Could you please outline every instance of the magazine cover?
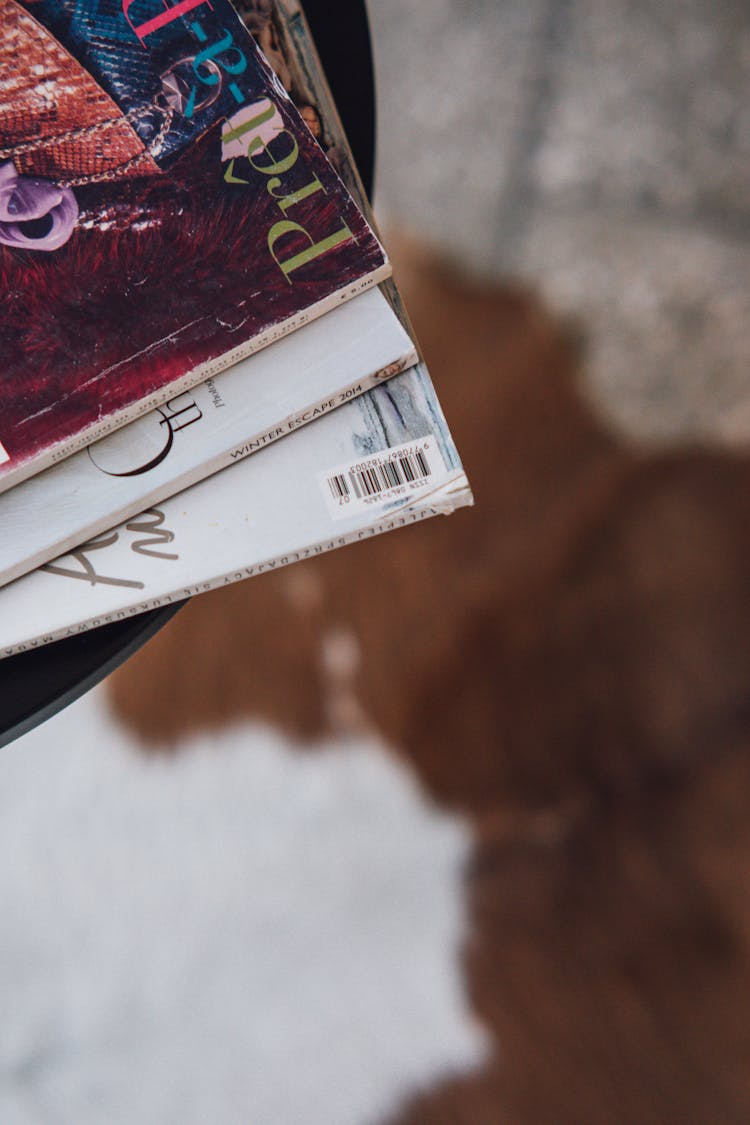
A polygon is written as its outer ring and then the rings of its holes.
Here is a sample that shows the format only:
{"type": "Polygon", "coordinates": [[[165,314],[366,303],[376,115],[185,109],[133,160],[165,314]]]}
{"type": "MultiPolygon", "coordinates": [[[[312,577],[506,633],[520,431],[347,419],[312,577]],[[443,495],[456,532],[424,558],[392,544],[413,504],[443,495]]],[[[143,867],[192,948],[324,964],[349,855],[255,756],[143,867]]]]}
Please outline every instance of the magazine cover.
{"type": "Polygon", "coordinates": [[[7,656],[319,554],[437,514],[447,514],[472,502],[471,491],[428,379],[416,368],[336,410],[294,434],[109,531],[70,553],[0,589],[0,656],[7,656]]]}
{"type": "Polygon", "coordinates": [[[0,495],[0,586],[145,508],[252,454],[416,363],[415,347],[382,294],[374,288],[202,384],[184,392],[99,441],[0,495]]]}
{"type": "Polygon", "coordinates": [[[4,376],[0,386],[0,491],[204,379],[389,275],[382,248],[228,0],[184,0],[171,6],[147,0],[0,0],[0,347],[4,376]]]}

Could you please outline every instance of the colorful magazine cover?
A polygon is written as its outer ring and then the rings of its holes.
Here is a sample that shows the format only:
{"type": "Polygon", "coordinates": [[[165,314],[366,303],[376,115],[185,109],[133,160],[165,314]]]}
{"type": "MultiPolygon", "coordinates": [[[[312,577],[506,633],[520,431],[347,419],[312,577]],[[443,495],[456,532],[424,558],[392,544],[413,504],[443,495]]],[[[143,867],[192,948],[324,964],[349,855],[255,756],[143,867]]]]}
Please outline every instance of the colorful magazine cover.
{"type": "Polygon", "coordinates": [[[0,348],[4,373],[0,388],[0,491],[82,447],[376,283],[391,272],[380,244],[227,0],[179,0],[175,5],[143,0],[0,0],[0,348]]]}

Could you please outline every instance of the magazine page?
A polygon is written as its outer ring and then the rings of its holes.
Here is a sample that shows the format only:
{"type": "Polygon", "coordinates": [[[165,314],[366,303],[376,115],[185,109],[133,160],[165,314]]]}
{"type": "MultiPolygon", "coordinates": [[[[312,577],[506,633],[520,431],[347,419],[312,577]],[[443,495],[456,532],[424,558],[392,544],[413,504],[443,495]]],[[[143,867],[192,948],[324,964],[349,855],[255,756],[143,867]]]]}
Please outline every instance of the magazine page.
{"type": "Polygon", "coordinates": [[[417,379],[400,376],[329,414],[287,438],[132,519],[0,590],[0,655],[5,656],[203,592],[440,513],[448,513],[473,501],[442,416],[435,412],[432,391],[417,379]]]}
{"type": "Polygon", "coordinates": [[[417,362],[414,346],[382,294],[374,288],[201,385],[183,393],[89,447],[0,495],[0,586],[121,521],[291,433],[417,362]]]}
{"type": "Polygon", "coordinates": [[[4,376],[0,386],[0,491],[221,370],[387,276],[390,271],[381,246],[228,0],[203,0],[167,7],[153,0],[0,0],[0,346],[4,376]]]}

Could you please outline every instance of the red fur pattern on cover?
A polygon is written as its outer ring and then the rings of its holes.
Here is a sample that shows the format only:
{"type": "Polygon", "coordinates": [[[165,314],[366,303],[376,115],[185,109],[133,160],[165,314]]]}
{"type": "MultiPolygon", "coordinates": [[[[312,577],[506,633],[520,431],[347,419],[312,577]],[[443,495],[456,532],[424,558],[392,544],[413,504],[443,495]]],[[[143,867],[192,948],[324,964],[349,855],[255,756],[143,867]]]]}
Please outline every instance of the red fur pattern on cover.
{"type": "MultiPolygon", "coordinates": [[[[78,427],[148,392],[154,383],[154,367],[140,361],[144,349],[157,358],[160,381],[178,375],[216,353],[217,348],[241,343],[271,319],[281,321],[312,299],[323,278],[335,279],[341,263],[335,254],[321,259],[288,286],[265,246],[265,234],[277,217],[275,202],[265,198],[248,207],[240,195],[206,211],[183,191],[183,206],[177,214],[155,193],[143,221],[145,229],[117,229],[117,208],[105,213],[103,222],[115,225],[115,230],[77,231],[75,238],[51,256],[0,248],[0,291],[3,295],[0,330],[3,370],[0,406],[4,431],[24,421],[31,393],[35,406],[31,449],[44,442],[38,414],[51,406],[78,427]],[[162,336],[165,321],[176,326],[158,349],[154,345],[162,336]],[[250,276],[247,245],[258,246],[250,276]],[[124,337],[131,360],[122,363],[124,337]],[[116,377],[106,369],[118,364],[116,377]]],[[[318,206],[317,215],[322,228],[337,229],[341,223],[335,200],[318,206]]],[[[340,279],[342,287],[352,278],[346,269],[340,279]]]]}

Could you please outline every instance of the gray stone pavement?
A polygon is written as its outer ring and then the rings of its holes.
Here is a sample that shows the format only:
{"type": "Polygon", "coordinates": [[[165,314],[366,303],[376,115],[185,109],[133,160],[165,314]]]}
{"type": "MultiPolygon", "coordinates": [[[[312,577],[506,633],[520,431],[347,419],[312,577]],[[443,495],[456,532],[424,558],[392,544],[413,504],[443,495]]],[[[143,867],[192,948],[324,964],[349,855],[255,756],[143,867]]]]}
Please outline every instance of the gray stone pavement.
{"type": "Polygon", "coordinates": [[[619,427],[638,440],[707,439],[745,443],[750,437],[750,4],[737,0],[370,0],[379,96],[379,171],[377,202],[381,214],[444,248],[478,274],[533,284],[554,309],[578,322],[588,343],[585,381],[594,399],[619,427]]]}

